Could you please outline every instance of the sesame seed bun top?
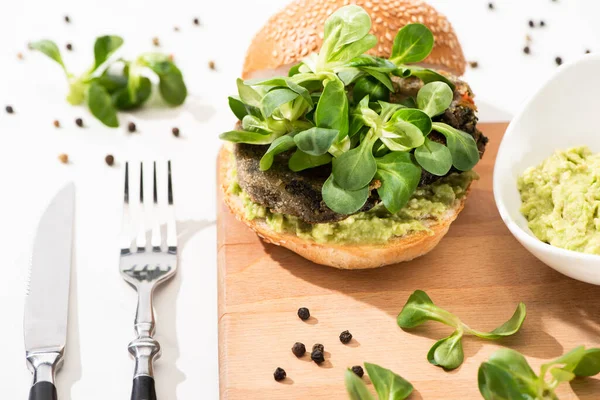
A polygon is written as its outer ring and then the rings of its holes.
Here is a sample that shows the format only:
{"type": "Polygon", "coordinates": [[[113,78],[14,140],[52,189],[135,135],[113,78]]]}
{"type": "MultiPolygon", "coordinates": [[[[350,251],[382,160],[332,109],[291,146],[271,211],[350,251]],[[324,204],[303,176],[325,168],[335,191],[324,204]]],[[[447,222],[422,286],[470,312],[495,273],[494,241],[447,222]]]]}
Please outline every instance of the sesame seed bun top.
{"type": "Polygon", "coordinates": [[[421,65],[444,70],[460,76],[465,72],[466,63],[461,46],[449,21],[432,7],[420,0],[295,0],[284,9],[271,17],[254,38],[247,52],[242,74],[243,79],[265,75],[265,71],[275,70],[295,64],[311,53],[319,51],[322,41],[325,20],[335,11],[345,5],[355,4],[365,9],[372,19],[372,32],[378,39],[378,43],[368,54],[389,58],[395,36],[399,29],[410,23],[424,23],[432,32],[435,39],[435,45],[430,55],[421,65]]]}

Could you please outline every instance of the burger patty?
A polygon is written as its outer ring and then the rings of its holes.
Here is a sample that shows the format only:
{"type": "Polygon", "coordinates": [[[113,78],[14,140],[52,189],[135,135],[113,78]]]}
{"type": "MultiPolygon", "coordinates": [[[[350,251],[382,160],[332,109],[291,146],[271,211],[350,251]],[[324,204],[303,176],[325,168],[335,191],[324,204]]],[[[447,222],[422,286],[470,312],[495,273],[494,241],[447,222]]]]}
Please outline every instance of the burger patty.
{"type": "MultiPolygon", "coordinates": [[[[259,167],[260,160],[269,146],[261,146],[236,143],[234,153],[236,161],[238,182],[240,186],[249,196],[255,202],[269,208],[274,212],[297,216],[301,220],[310,223],[322,223],[339,221],[345,219],[347,215],[338,214],[327,207],[322,197],[321,191],[323,184],[331,173],[331,164],[299,172],[293,172],[288,167],[288,161],[291,156],[291,151],[277,155],[271,168],[266,171],[261,171],[259,167]]],[[[376,205],[379,200],[377,196],[371,195],[360,211],[367,211],[376,205]]]]}
{"type": "MultiPolygon", "coordinates": [[[[292,151],[277,155],[271,168],[262,172],[259,167],[260,160],[269,146],[263,146],[243,144],[236,144],[234,151],[236,162],[238,183],[254,202],[266,207],[273,212],[295,216],[306,223],[321,223],[341,221],[349,216],[334,212],[325,205],[321,193],[322,186],[331,173],[331,164],[299,172],[293,172],[287,167],[292,151]]],[[[449,77],[455,85],[453,102],[445,113],[433,119],[470,134],[475,139],[482,157],[488,140],[476,127],[477,121],[476,108],[472,100],[473,94],[467,84],[453,77],[449,77]]],[[[396,93],[392,94],[391,102],[397,102],[407,97],[414,97],[423,84],[419,79],[411,77],[403,79],[395,79],[396,93]]],[[[366,203],[358,212],[370,210],[380,201],[373,184],[370,195],[366,203]]],[[[441,178],[423,170],[419,186],[430,184],[441,178]]],[[[429,139],[445,144],[445,137],[437,132],[430,132],[429,139]]]]}

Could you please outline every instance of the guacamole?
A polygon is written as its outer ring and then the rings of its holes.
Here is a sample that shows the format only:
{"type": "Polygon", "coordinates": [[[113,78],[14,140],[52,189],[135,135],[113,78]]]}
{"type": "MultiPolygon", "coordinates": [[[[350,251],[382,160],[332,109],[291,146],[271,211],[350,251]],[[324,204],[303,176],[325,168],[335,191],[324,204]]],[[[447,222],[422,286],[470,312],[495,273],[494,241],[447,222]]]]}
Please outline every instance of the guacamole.
{"type": "Polygon", "coordinates": [[[245,209],[245,216],[249,219],[262,218],[275,232],[288,232],[293,233],[302,238],[312,240],[321,243],[338,243],[342,244],[363,243],[382,244],[394,237],[402,236],[411,232],[420,231],[432,232],[428,227],[428,223],[437,220],[462,197],[466,194],[466,190],[472,180],[478,179],[478,175],[473,171],[459,173],[453,173],[430,185],[419,187],[404,208],[395,214],[389,213],[381,203],[368,211],[351,215],[346,219],[338,222],[330,223],[308,224],[294,216],[272,212],[266,208],[253,202],[235,181],[229,188],[230,192],[238,196],[242,199],[245,209]]]}
{"type": "Polygon", "coordinates": [[[593,154],[588,147],[582,146],[556,152],[539,165],[526,170],[518,180],[518,188],[522,201],[521,211],[527,220],[529,228],[539,239],[554,246],[585,253],[600,254],[600,154],[593,154]]]}

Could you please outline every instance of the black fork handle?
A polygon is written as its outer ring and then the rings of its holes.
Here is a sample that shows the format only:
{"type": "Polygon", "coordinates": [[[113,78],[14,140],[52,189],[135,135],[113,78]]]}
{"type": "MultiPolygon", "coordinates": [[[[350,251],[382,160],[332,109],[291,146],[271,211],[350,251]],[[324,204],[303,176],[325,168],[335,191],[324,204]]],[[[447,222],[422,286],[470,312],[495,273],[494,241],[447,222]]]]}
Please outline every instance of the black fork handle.
{"type": "Polygon", "coordinates": [[[132,391],[131,400],[157,400],[155,388],[155,382],[153,377],[142,375],[134,378],[132,391]]]}
{"type": "MultiPolygon", "coordinates": [[[[58,399],[57,395],[57,391],[55,386],[52,382],[40,381],[35,384],[35,385],[31,387],[29,394],[29,400],[56,400],[58,399]]],[[[156,400],[156,396],[152,399],[156,400]]]]}

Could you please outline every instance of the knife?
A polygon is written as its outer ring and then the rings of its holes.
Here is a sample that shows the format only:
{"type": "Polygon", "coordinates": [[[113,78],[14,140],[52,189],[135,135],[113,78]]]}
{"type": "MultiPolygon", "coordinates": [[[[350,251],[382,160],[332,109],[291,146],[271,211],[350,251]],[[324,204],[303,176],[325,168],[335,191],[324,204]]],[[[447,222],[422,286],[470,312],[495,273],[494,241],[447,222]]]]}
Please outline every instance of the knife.
{"type": "Polygon", "coordinates": [[[29,285],[25,302],[24,323],[24,335],[27,364],[33,375],[33,382],[29,394],[29,400],[57,400],[57,392],[54,383],[55,372],[61,366],[66,342],[69,299],[74,212],[74,186],[71,182],[57,194],[43,215],[40,221],[34,243],[31,261],[29,285]]]}

